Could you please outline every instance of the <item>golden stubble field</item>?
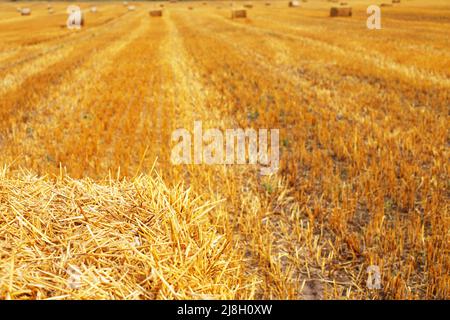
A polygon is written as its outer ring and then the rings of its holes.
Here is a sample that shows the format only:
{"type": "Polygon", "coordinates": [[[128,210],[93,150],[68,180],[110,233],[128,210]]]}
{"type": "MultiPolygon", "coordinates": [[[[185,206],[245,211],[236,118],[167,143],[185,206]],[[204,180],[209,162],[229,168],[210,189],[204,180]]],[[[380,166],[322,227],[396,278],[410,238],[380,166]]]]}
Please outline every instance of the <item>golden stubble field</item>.
{"type": "MultiPolygon", "coordinates": [[[[450,282],[449,188],[450,28],[450,2],[442,0],[402,0],[400,4],[382,8],[382,30],[366,29],[366,7],[387,1],[347,1],[354,9],[352,18],[328,18],[331,2],[310,0],[297,8],[288,8],[287,1],[254,1],[246,19],[230,19],[230,1],[133,3],[137,10],[130,11],[120,2],[77,2],[85,12],[86,25],[80,30],[66,29],[68,3],[50,2],[54,13],[47,12],[48,2],[0,2],[0,295],[0,299],[69,299],[78,298],[155,299],[253,298],[276,299],[423,299],[449,298],[450,282]],[[246,165],[171,165],[171,132],[179,127],[191,130],[196,119],[206,128],[280,128],[280,170],[272,176],[260,176],[258,167],[246,165]],[[381,272],[381,290],[369,289],[366,284],[368,266],[378,266],[381,272]],[[147,12],[164,4],[162,18],[151,18],[147,12]],[[20,16],[16,7],[31,7],[31,16],[20,16]],[[98,13],[87,10],[95,4],[98,13]]],[[[233,8],[243,7],[244,2],[233,2],[233,8]]]]}

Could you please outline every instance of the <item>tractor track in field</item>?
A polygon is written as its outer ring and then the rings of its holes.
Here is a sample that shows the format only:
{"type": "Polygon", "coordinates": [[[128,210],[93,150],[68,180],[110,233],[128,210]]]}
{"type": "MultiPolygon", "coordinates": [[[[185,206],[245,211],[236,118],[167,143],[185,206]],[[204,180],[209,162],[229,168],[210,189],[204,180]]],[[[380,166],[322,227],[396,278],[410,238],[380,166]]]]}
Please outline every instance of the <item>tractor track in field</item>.
{"type": "MultiPolygon", "coordinates": [[[[25,114],[29,121],[23,122],[15,122],[4,129],[3,141],[10,140],[10,145],[17,145],[26,144],[23,150],[34,150],[35,157],[39,159],[45,158],[47,144],[60,143],[53,139],[45,138],[51,133],[57,131],[60,125],[58,119],[62,120],[71,113],[80,111],[73,99],[78,99],[74,92],[80,93],[94,86],[101,76],[108,68],[114,64],[114,57],[139,36],[145,33],[147,27],[142,25],[142,21],[138,19],[137,23],[138,27],[131,33],[125,34],[116,38],[100,51],[92,50],[89,55],[84,55],[82,59],[76,63],[72,62],[71,66],[72,70],[67,70],[58,76],[64,78],[57,83],[45,89],[49,91],[46,95],[41,95],[41,99],[33,104],[32,111],[28,110],[15,110],[16,116],[20,116],[20,112],[25,114]],[[33,137],[35,138],[30,139],[27,134],[27,128],[33,128],[33,137]],[[38,129],[43,132],[37,132],[38,129]],[[65,79],[69,81],[61,81],[65,79]]],[[[7,155],[7,150],[5,150],[5,158],[7,155]]]]}
{"type": "MultiPolygon", "coordinates": [[[[331,90],[329,86],[324,86],[313,82],[314,74],[308,76],[303,72],[298,72],[298,68],[291,64],[273,62],[268,60],[266,56],[250,48],[244,43],[235,43],[232,38],[222,34],[214,35],[202,30],[197,30],[203,36],[214,40],[218,38],[225,44],[241,55],[243,64],[256,66],[265,74],[277,75],[281,78],[295,86],[302,92],[304,97],[312,98],[318,96],[329,102],[321,107],[326,107],[328,111],[332,111],[336,117],[341,118],[341,121],[346,121],[350,123],[359,123],[362,127],[367,127],[367,119],[361,117],[352,111],[353,106],[347,102],[345,97],[335,96],[333,101],[331,101],[331,90]],[[253,60],[248,58],[253,56],[253,60]]],[[[279,49],[282,60],[293,54],[282,40],[278,39],[274,39],[268,46],[279,49]],[[286,47],[283,53],[280,48],[286,47]]],[[[371,125],[377,127],[380,125],[372,121],[371,125]]],[[[221,24],[222,19],[214,20],[221,24]]]]}
{"type": "MultiPolygon", "coordinates": [[[[351,51],[353,58],[357,58],[361,61],[368,62],[379,69],[384,70],[394,71],[411,80],[415,80],[419,79],[440,87],[450,87],[450,79],[442,75],[432,73],[418,68],[414,66],[408,66],[400,64],[386,57],[380,57],[365,49],[361,48],[351,51]]],[[[311,38],[303,35],[295,34],[295,35],[283,33],[282,31],[274,31],[271,23],[271,27],[256,26],[232,21],[218,14],[210,14],[225,23],[233,26],[236,28],[247,31],[259,36],[268,36],[277,39],[284,39],[303,42],[307,45],[324,50],[328,51],[334,54],[338,54],[342,56],[348,56],[349,51],[342,47],[334,44],[330,44],[324,41],[311,38]]],[[[295,31],[296,27],[288,27],[288,29],[295,31]]]]}
{"type": "MultiPolygon", "coordinates": [[[[180,119],[184,127],[192,127],[192,119],[200,120],[209,127],[222,129],[242,127],[236,119],[214,106],[207,107],[210,101],[223,101],[215,86],[208,85],[196,70],[204,68],[199,61],[191,57],[196,57],[194,52],[187,51],[183,37],[178,30],[177,24],[169,17],[168,21],[169,29],[169,39],[167,45],[167,52],[175,52],[177,53],[168,59],[173,62],[172,66],[175,78],[183,91],[180,99],[191,102],[192,107],[182,111],[186,113],[187,122],[180,119]]],[[[301,274],[300,270],[290,271],[286,262],[275,258],[278,254],[291,251],[285,244],[277,241],[272,241],[261,245],[272,246],[273,254],[270,261],[286,272],[285,276],[291,281],[290,286],[298,290],[296,294],[304,299],[321,298],[322,285],[317,281],[313,281],[301,274]],[[307,284],[300,289],[302,280],[307,284]]],[[[272,281],[277,282],[270,274],[260,268],[258,261],[265,259],[258,250],[249,251],[252,239],[246,238],[242,239],[241,231],[236,230],[236,239],[241,239],[235,243],[247,259],[245,263],[249,275],[257,274],[261,279],[268,278],[272,281]]],[[[260,185],[261,181],[260,173],[255,170],[233,165],[217,168],[206,168],[198,170],[210,170],[212,175],[230,178],[235,181],[246,181],[246,184],[260,185]]],[[[254,215],[250,206],[252,201],[244,192],[240,197],[243,204],[242,210],[254,215]]],[[[276,218],[265,217],[266,223],[270,223],[272,227],[271,232],[278,233],[283,232],[276,218]]],[[[185,176],[196,175],[195,169],[185,169],[185,176]]],[[[226,198],[226,193],[220,187],[217,191],[221,197],[226,198]]],[[[234,187],[238,189],[246,188],[238,183],[234,187]]],[[[231,223],[238,217],[232,217],[231,223]]],[[[233,210],[230,206],[229,210],[233,210]]]]}
{"type": "MultiPolygon", "coordinates": [[[[42,51],[28,55],[8,64],[0,65],[0,72],[19,66],[41,57],[45,55],[53,54],[57,51],[73,43],[77,42],[88,41],[92,41],[101,34],[103,28],[110,28],[116,26],[117,23],[121,22],[121,19],[129,12],[126,12],[117,17],[112,20],[107,21],[99,25],[95,26],[95,29],[89,29],[84,33],[80,33],[78,37],[72,37],[74,33],[68,33],[54,37],[47,41],[50,42],[61,40],[57,44],[47,48],[42,49],[42,51]]],[[[42,42],[38,44],[42,46],[42,42]]],[[[14,49],[17,51],[18,49],[14,49]]],[[[10,57],[11,59],[14,57],[10,57]]]]}
{"type": "Polygon", "coordinates": [[[22,59],[14,66],[4,67],[2,71],[4,72],[3,76],[0,80],[1,85],[0,92],[0,96],[15,88],[19,88],[27,79],[37,76],[44,71],[50,68],[55,68],[61,61],[70,56],[76,49],[77,45],[82,45],[87,42],[91,42],[112,32],[117,27],[119,22],[126,22],[123,20],[115,20],[111,26],[104,26],[99,30],[94,30],[86,34],[80,34],[80,37],[69,39],[62,44],[55,46],[37,54],[22,59]],[[9,71],[5,72],[5,70],[10,70],[15,67],[21,67],[14,74],[9,71]]]}

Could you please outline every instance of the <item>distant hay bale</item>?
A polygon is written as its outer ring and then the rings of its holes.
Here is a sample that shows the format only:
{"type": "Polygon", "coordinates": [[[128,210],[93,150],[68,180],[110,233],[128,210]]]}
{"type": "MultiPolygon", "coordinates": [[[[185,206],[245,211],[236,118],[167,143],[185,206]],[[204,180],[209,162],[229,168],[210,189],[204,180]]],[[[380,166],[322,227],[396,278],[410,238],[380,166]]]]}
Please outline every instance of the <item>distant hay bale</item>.
{"type": "Polygon", "coordinates": [[[22,8],[20,12],[22,16],[27,16],[31,15],[31,9],[29,8],[22,8]]]}
{"type": "Polygon", "coordinates": [[[346,6],[349,4],[346,2],[341,2],[340,5],[342,6],[346,6]]]}
{"type": "Polygon", "coordinates": [[[160,4],[160,7],[163,8],[164,8],[164,4],[160,4]]]}
{"type": "Polygon", "coordinates": [[[231,17],[232,19],[237,18],[246,18],[247,16],[247,11],[245,10],[240,9],[236,10],[232,10],[231,15],[231,17]]]}
{"type": "Polygon", "coordinates": [[[350,7],[332,7],[330,10],[330,17],[351,17],[352,15],[352,8],[350,7]]]}
{"type": "Polygon", "coordinates": [[[299,7],[300,5],[299,1],[294,0],[289,2],[289,7],[299,7]]]}
{"type": "Polygon", "coordinates": [[[98,12],[97,7],[93,6],[95,7],[91,7],[90,10],[91,13],[97,13],[98,12]]]}
{"type": "Polygon", "coordinates": [[[393,5],[389,3],[383,3],[379,6],[382,7],[392,7],[393,5]]]}
{"type": "Polygon", "coordinates": [[[188,10],[193,10],[193,7],[190,6],[189,8],[188,6],[188,10]]]}
{"type": "Polygon", "coordinates": [[[392,4],[393,3],[397,4],[401,2],[400,0],[392,0],[392,4]]]}
{"type": "Polygon", "coordinates": [[[249,9],[253,8],[253,5],[251,4],[244,4],[244,7],[249,9]]]}
{"type": "Polygon", "coordinates": [[[136,7],[134,6],[128,6],[128,11],[135,11],[136,9],[136,7]]]}
{"type": "Polygon", "coordinates": [[[49,14],[53,14],[54,12],[55,11],[51,8],[49,8],[48,11],[49,14]]]}
{"type": "Polygon", "coordinates": [[[149,11],[150,16],[153,17],[162,17],[163,12],[161,11],[163,10],[155,9],[157,10],[153,10],[149,11]]]}
{"type": "Polygon", "coordinates": [[[266,6],[270,6],[272,4],[270,2],[266,2],[265,5],[266,6]]]}

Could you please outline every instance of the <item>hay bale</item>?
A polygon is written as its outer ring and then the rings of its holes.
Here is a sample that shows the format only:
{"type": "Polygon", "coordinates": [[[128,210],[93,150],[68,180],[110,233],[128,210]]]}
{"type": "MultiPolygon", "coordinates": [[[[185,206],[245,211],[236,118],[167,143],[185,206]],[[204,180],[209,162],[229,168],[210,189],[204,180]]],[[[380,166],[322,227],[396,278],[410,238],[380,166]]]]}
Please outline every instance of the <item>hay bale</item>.
{"type": "Polygon", "coordinates": [[[29,8],[22,8],[20,11],[21,15],[23,16],[27,16],[31,15],[31,9],[29,8]]]}
{"type": "Polygon", "coordinates": [[[352,8],[350,7],[332,7],[330,10],[330,17],[351,17],[352,15],[352,8]]]}
{"type": "Polygon", "coordinates": [[[157,10],[153,10],[149,11],[149,15],[152,17],[162,17],[162,10],[156,9],[157,10]]]}
{"type": "Polygon", "coordinates": [[[266,6],[271,6],[271,3],[270,2],[266,2],[265,5],[266,6]]]}
{"type": "Polygon", "coordinates": [[[289,2],[289,7],[299,7],[300,5],[299,1],[295,0],[289,2]]]}
{"type": "MultiPolygon", "coordinates": [[[[36,175],[23,170],[15,175],[4,169],[0,177],[1,200],[0,205],[2,231],[0,262],[2,276],[0,299],[4,300],[9,295],[5,286],[5,275],[10,271],[19,274],[9,278],[12,290],[20,295],[10,295],[14,298],[30,299],[34,295],[42,299],[55,297],[55,292],[66,291],[65,286],[72,288],[66,298],[77,299],[103,299],[107,296],[115,299],[131,288],[139,288],[142,284],[142,271],[133,267],[148,264],[150,256],[155,257],[155,269],[173,277],[183,275],[184,269],[189,271],[188,280],[178,290],[192,291],[203,295],[203,286],[224,288],[223,296],[231,296],[236,288],[225,289],[228,281],[219,281],[215,276],[205,282],[200,277],[211,271],[210,266],[235,266],[234,248],[224,247],[220,227],[208,217],[208,212],[217,204],[197,197],[187,197],[187,188],[166,185],[158,175],[151,172],[146,176],[139,176],[132,179],[76,180],[66,177],[59,179],[36,175]],[[199,236],[204,244],[212,244],[198,255],[198,261],[194,267],[190,259],[177,259],[180,252],[177,246],[167,245],[167,228],[177,226],[175,242],[189,248],[199,246],[199,236]],[[33,292],[22,294],[18,288],[32,288],[33,292]],[[69,258],[60,265],[59,255],[69,258]],[[164,214],[160,208],[170,208],[170,214],[164,214]],[[125,277],[124,270],[130,270],[131,274],[125,277]],[[131,222],[121,216],[130,215],[131,222]],[[139,255],[129,248],[139,250],[139,255]],[[62,269],[69,269],[64,274],[62,269]]],[[[243,272],[225,272],[224,277],[241,279],[243,272]]]]}
{"type": "Polygon", "coordinates": [[[251,4],[244,4],[244,7],[249,9],[253,8],[253,5],[251,4]]]}
{"type": "Polygon", "coordinates": [[[54,12],[55,11],[51,8],[49,8],[48,11],[49,14],[53,14],[54,12]]]}
{"type": "Polygon", "coordinates": [[[97,7],[93,6],[95,7],[91,7],[90,10],[91,13],[97,13],[98,12],[97,7]]]}
{"type": "Polygon", "coordinates": [[[401,2],[400,0],[392,0],[392,3],[397,4],[401,2]]]}
{"type": "Polygon", "coordinates": [[[346,6],[349,4],[346,2],[341,2],[340,5],[342,6],[346,6]]]}
{"type": "Polygon", "coordinates": [[[163,8],[164,8],[164,4],[160,4],[160,7],[163,8]]]}
{"type": "Polygon", "coordinates": [[[188,10],[193,10],[193,7],[190,6],[189,8],[188,6],[188,10]]]}
{"type": "Polygon", "coordinates": [[[379,6],[382,7],[391,7],[394,5],[386,3],[383,3],[379,6]]]}
{"type": "Polygon", "coordinates": [[[134,6],[128,6],[128,11],[135,11],[136,9],[136,7],[134,6]]]}
{"type": "Polygon", "coordinates": [[[236,10],[232,10],[231,15],[231,17],[232,19],[237,18],[245,18],[247,17],[247,13],[246,10],[240,9],[236,10]]]}

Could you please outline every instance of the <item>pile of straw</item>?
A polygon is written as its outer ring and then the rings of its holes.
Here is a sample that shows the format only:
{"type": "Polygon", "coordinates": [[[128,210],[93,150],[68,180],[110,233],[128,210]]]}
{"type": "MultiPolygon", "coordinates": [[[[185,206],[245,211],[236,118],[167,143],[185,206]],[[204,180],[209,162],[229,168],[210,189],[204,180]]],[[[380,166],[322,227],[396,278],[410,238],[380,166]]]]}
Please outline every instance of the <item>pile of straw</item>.
{"type": "Polygon", "coordinates": [[[238,265],[239,258],[227,239],[212,222],[217,215],[215,204],[202,202],[180,186],[168,188],[159,177],[141,176],[131,180],[108,179],[99,183],[88,180],[75,180],[65,177],[50,178],[35,176],[27,172],[11,175],[4,170],[0,174],[0,299],[113,299],[165,299],[242,298],[242,284],[240,279],[245,279],[238,265]]]}

